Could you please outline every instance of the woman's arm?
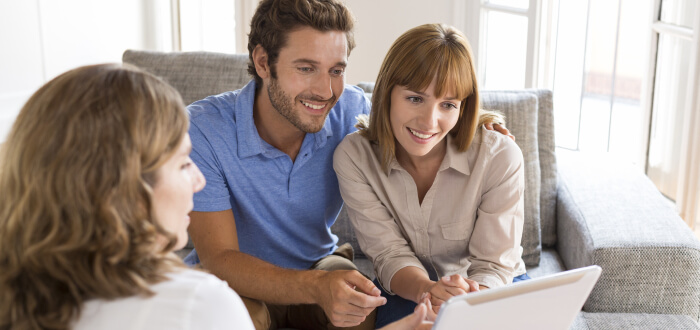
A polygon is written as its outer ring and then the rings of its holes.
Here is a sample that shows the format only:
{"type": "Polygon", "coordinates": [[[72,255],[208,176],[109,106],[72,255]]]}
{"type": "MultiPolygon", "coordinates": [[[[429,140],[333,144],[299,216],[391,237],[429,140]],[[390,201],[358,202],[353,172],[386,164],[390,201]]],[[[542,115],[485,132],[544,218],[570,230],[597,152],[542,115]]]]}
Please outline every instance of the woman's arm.
{"type": "Polygon", "coordinates": [[[524,204],[523,197],[524,185],[523,160],[521,151],[512,140],[499,137],[489,164],[486,167],[488,172],[484,176],[484,192],[477,213],[477,217],[469,245],[470,259],[469,278],[477,281],[481,285],[488,287],[499,287],[511,282],[516,265],[521,259],[522,249],[520,245],[522,236],[524,217],[524,204]]]}
{"type": "MultiPolygon", "coordinates": [[[[359,142],[362,137],[355,135],[350,135],[337,147],[334,156],[334,166],[338,179],[341,194],[347,208],[349,218],[354,228],[358,241],[362,250],[372,262],[378,279],[386,291],[393,292],[392,279],[401,269],[410,268],[422,273],[427,278],[427,273],[405,236],[402,229],[397,223],[389,210],[380,199],[369,181],[366,164],[373,161],[368,153],[371,149],[363,149],[359,142]]],[[[401,297],[416,301],[415,297],[401,297]]]]}

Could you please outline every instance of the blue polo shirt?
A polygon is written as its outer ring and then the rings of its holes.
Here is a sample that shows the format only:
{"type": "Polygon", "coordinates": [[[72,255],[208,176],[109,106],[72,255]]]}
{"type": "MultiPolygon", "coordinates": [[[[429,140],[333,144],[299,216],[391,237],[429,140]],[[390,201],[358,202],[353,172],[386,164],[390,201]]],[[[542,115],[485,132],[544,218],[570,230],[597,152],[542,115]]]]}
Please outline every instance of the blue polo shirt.
{"type": "MultiPolygon", "coordinates": [[[[240,250],[246,253],[281,267],[297,269],[308,269],[318,260],[335,251],[338,238],[329,231],[343,205],[336,176],[332,166],[334,150],[344,137],[355,130],[356,115],[369,113],[370,103],[361,89],[347,84],[337,103],[330,112],[322,129],[314,134],[307,133],[295,162],[286,154],[261,139],[253,120],[253,106],[255,94],[255,83],[252,79],[244,88],[205,98],[188,106],[191,123],[189,131],[193,146],[191,157],[203,173],[207,181],[205,188],[194,195],[194,210],[208,212],[232,209],[235,218],[240,250]]],[[[195,250],[184,261],[190,265],[199,261],[195,250]]]]}

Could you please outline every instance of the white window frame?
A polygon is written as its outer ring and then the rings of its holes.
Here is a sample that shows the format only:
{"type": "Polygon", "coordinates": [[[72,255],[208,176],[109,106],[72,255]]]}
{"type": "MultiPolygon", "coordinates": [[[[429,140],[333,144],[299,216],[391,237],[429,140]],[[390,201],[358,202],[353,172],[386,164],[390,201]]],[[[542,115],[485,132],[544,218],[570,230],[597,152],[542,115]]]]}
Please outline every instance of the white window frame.
{"type": "MultiPolygon", "coordinates": [[[[486,47],[482,47],[486,36],[487,17],[489,12],[499,12],[526,17],[528,21],[525,78],[523,84],[525,88],[546,87],[549,70],[542,66],[543,62],[540,57],[545,58],[548,54],[542,52],[543,48],[540,41],[541,31],[543,25],[541,21],[542,13],[542,3],[548,0],[529,0],[529,5],[527,9],[516,8],[498,5],[483,0],[473,1],[454,0],[454,18],[455,26],[463,31],[469,40],[474,54],[480,84],[484,85],[486,70],[486,47]]],[[[545,26],[552,23],[546,20],[545,26]]],[[[550,42],[547,34],[545,41],[550,42]]],[[[548,6],[546,10],[552,10],[548,6]]]]}
{"type": "MultiPolygon", "coordinates": [[[[654,0],[651,21],[651,40],[649,52],[650,58],[655,59],[657,54],[659,38],[661,34],[683,38],[692,41],[693,47],[691,51],[691,63],[689,68],[690,76],[687,83],[687,96],[685,109],[681,110],[685,119],[682,129],[681,156],[679,167],[678,186],[676,196],[676,207],[680,215],[691,228],[695,228],[700,220],[698,205],[700,201],[700,55],[700,18],[700,5],[696,6],[695,20],[692,28],[678,26],[660,21],[660,15],[662,0],[654,0]]],[[[646,85],[645,103],[647,127],[651,125],[656,65],[656,60],[651,60],[649,65],[648,72],[648,81],[646,85]]],[[[649,150],[649,136],[651,129],[646,131],[647,151],[649,150]]]]}
{"type": "MultiPolygon", "coordinates": [[[[685,120],[682,130],[684,138],[681,145],[681,155],[678,190],[676,204],[679,213],[692,228],[700,221],[700,164],[700,19],[695,20],[693,28],[681,27],[659,21],[662,0],[654,0],[651,20],[650,40],[648,54],[650,59],[647,75],[642,86],[641,106],[644,112],[644,139],[646,154],[640,155],[637,164],[647,164],[651,126],[657,49],[660,33],[677,36],[692,40],[693,46],[690,71],[692,73],[687,84],[687,97],[686,108],[682,110],[685,120]]],[[[557,30],[550,27],[557,25],[559,0],[530,0],[528,10],[500,6],[490,3],[486,0],[471,1],[453,0],[453,22],[456,27],[464,31],[470,42],[475,58],[480,84],[484,82],[486,63],[484,42],[486,35],[486,16],[489,11],[503,12],[527,17],[528,23],[525,82],[525,88],[553,88],[555,46],[551,43],[557,38],[557,30]]],[[[696,6],[695,17],[700,17],[700,6],[696,6]]]]}
{"type": "Polygon", "coordinates": [[[250,32],[250,25],[253,16],[258,5],[259,0],[236,0],[236,53],[242,54],[243,53],[248,53],[248,35],[250,32]]]}
{"type": "Polygon", "coordinates": [[[220,28],[220,24],[211,25],[210,22],[217,22],[207,20],[207,16],[212,14],[216,11],[207,0],[198,0],[200,13],[183,13],[182,0],[170,0],[172,28],[172,49],[173,51],[193,50],[217,51],[241,53],[247,53],[247,35],[250,29],[250,22],[257,4],[256,0],[229,0],[233,5],[234,14],[230,19],[234,21],[235,27],[234,32],[235,40],[235,44],[222,47],[227,50],[212,50],[208,48],[206,38],[209,34],[205,34],[205,29],[220,28]],[[186,38],[185,47],[183,46],[183,15],[187,15],[185,21],[189,27],[185,34],[186,38]]]}

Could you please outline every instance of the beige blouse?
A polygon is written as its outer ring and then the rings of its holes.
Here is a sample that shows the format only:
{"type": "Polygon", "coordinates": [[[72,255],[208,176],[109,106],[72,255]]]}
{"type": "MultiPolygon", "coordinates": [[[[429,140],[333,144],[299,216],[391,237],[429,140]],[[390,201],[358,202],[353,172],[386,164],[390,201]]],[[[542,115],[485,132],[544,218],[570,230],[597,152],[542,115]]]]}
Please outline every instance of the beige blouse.
{"type": "Polygon", "coordinates": [[[337,148],[334,155],[334,166],[339,182],[341,194],[347,207],[349,217],[355,229],[360,247],[372,262],[381,286],[391,293],[390,283],[395,273],[404,267],[413,266],[422,269],[433,280],[446,275],[459,274],[491,288],[502,286],[512,282],[512,278],[526,273],[522,256],[521,240],[524,220],[523,201],[524,182],[522,153],[517,145],[509,138],[499,133],[480,128],[467,152],[459,152],[448,134],[447,139],[448,149],[433,184],[420,205],[416,185],[411,175],[394,159],[386,172],[382,170],[379,148],[357,133],[349,134],[337,148]]]}

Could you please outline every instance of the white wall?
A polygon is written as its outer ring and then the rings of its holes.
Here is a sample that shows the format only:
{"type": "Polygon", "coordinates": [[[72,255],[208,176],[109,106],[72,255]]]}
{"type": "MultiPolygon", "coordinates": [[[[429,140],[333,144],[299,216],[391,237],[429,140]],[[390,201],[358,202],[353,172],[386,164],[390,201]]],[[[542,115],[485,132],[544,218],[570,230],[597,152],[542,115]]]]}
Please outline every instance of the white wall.
{"type": "Polygon", "coordinates": [[[460,0],[433,0],[429,1],[421,0],[346,0],[347,5],[356,17],[355,35],[356,47],[350,56],[348,70],[346,74],[346,82],[352,84],[364,81],[374,81],[385,55],[396,38],[409,29],[422,24],[431,23],[442,23],[454,26],[461,29],[462,22],[455,22],[460,15],[455,15],[455,8],[460,0]]]}
{"type": "Polygon", "coordinates": [[[0,69],[0,142],[4,141],[7,132],[24,101],[43,82],[44,74],[42,55],[41,33],[40,29],[37,3],[33,1],[2,1],[0,5],[0,69]]]}
{"type": "Polygon", "coordinates": [[[170,26],[169,11],[164,13],[162,8],[169,8],[169,0],[153,0],[149,1],[133,0],[36,0],[32,1],[0,1],[0,67],[0,143],[4,141],[15,118],[21,107],[31,94],[43,84],[62,72],[83,65],[108,62],[121,62],[121,54],[127,49],[170,50],[172,37],[161,26],[170,26]]]}
{"type": "MultiPolygon", "coordinates": [[[[173,49],[172,32],[170,28],[170,0],[35,0],[31,1],[0,1],[0,80],[0,143],[4,141],[12,123],[24,102],[40,86],[62,72],[83,65],[107,62],[120,62],[123,51],[127,49],[157,50],[168,51],[173,49]]],[[[374,81],[384,56],[395,39],[408,29],[424,23],[444,23],[461,27],[462,22],[454,9],[463,9],[458,0],[432,0],[427,7],[425,0],[345,0],[357,19],[355,34],[357,46],[350,56],[346,83],[355,84],[362,81],[374,81]]],[[[240,17],[249,17],[255,9],[250,0],[237,0],[251,13],[240,17]]]]}

